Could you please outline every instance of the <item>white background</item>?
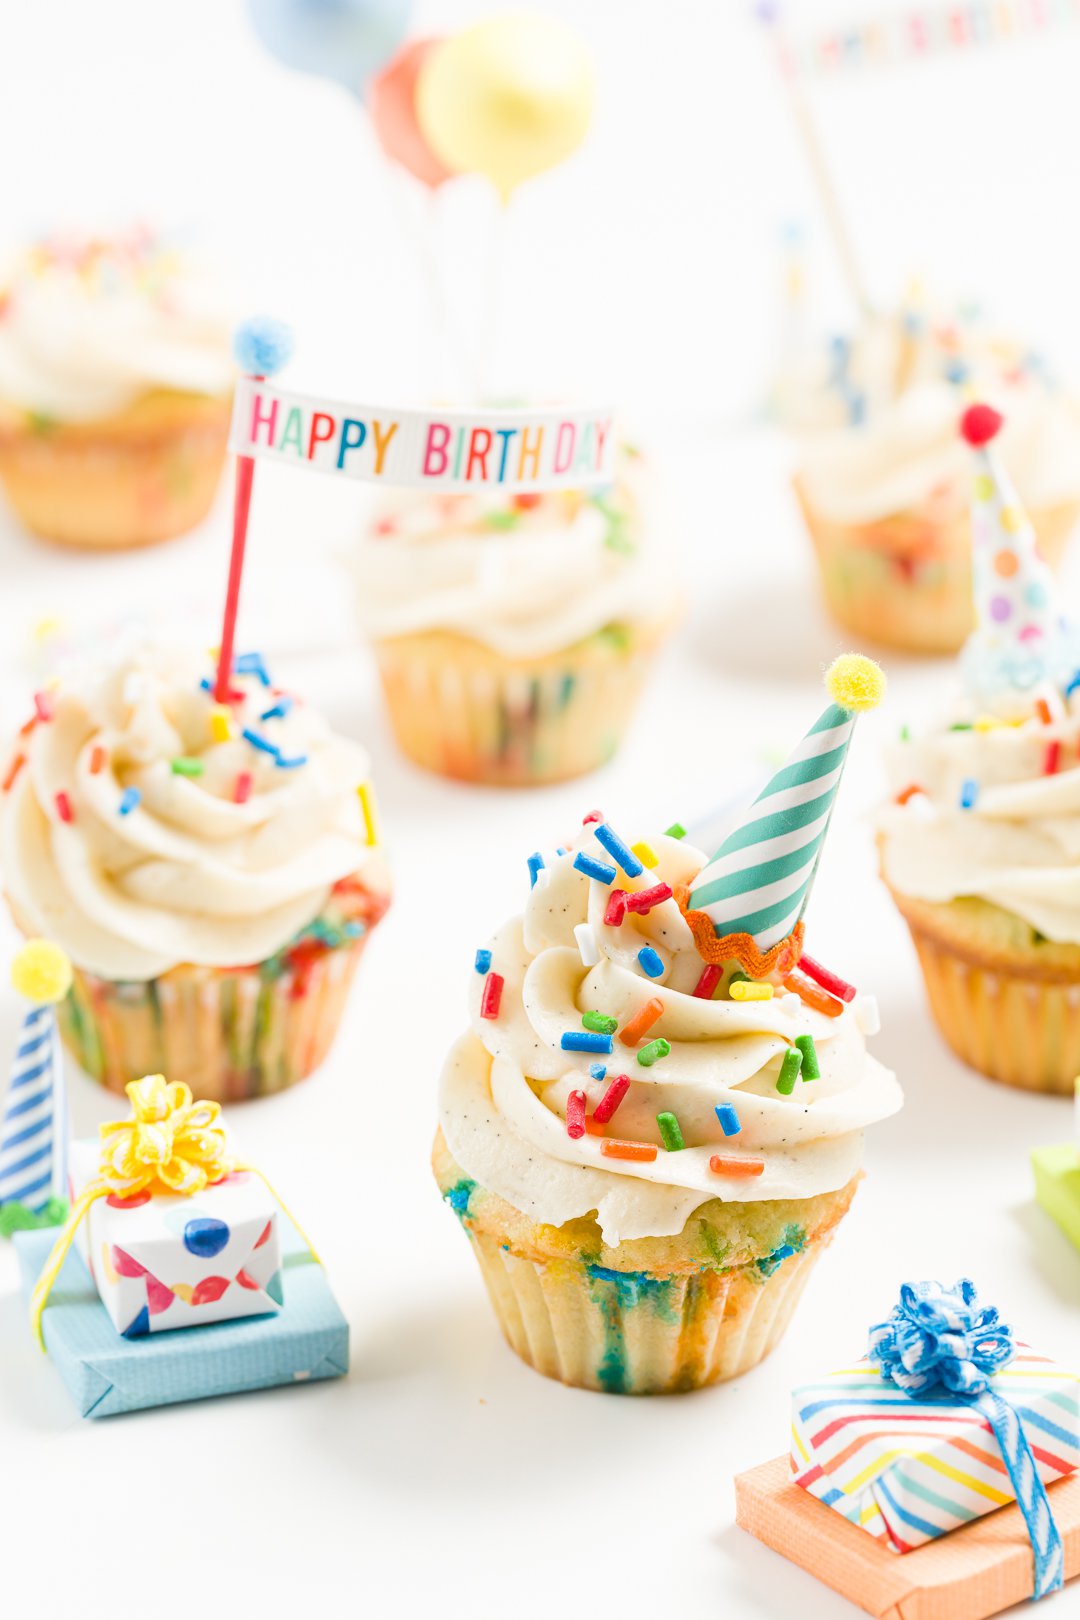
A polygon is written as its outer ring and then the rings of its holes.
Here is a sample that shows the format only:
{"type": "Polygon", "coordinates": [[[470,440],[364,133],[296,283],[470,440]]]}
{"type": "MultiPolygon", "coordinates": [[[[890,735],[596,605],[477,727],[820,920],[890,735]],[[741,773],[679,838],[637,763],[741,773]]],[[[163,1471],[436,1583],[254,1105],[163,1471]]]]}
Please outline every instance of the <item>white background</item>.
{"type": "MultiPolygon", "coordinates": [[[[395,754],[341,580],[365,495],[264,464],[257,479],[242,638],[370,748],[396,864],[396,903],[370,946],[340,1040],[323,1072],[295,1092],[233,1112],[234,1133],[309,1225],[353,1330],[349,1380],[89,1424],[74,1417],[56,1374],[30,1345],[10,1251],[0,1254],[0,1518],[5,1598],[43,1616],[254,1611],[276,1617],[329,1601],[374,1616],[650,1616],[836,1617],[855,1611],[734,1528],[732,1475],[786,1449],[790,1387],[855,1355],[906,1277],[971,1275],[1029,1339],[1061,1357],[1077,1350],[1080,1258],[1031,1203],[1027,1149],[1071,1133],[1070,1107],[983,1083],[951,1060],[930,1025],[907,936],[874,877],[868,815],[880,791],[879,747],[938,697],[948,669],[891,658],[888,704],[861,726],[809,919],[815,953],[879,995],[885,1025],[874,1049],[902,1075],[908,1108],[870,1135],[866,1182],[779,1350],[740,1384],[688,1397],[639,1401],[568,1391],[520,1366],[498,1337],[466,1241],[439,1200],[426,1165],[441,1056],[460,1026],[473,950],[524,894],[526,853],[555,841],[597,804],[632,838],[722,802],[770,750],[785,750],[819,712],[821,666],[842,644],[820,613],[776,434],[753,424],[784,321],[778,243],[785,220],[806,218],[815,314],[834,320],[846,309],[760,40],[738,4],[585,0],[561,6],[591,38],[601,76],[598,124],[580,159],[520,194],[509,223],[495,382],[506,391],[586,390],[624,403],[656,451],[667,541],[681,552],[693,607],[618,762],[589,782],[508,796],[425,778],[395,754]]],[[[0,61],[1,230],[13,242],[37,227],[147,216],[211,245],[230,269],[242,310],[274,309],[298,328],[295,387],[407,401],[454,384],[448,355],[436,360],[422,278],[394,196],[358,109],[331,87],[289,76],[260,52],[233,0],[8,2],[0,61]]],[[[984,297],[1055,357],[1080,358],[1075,306],[1077,32],[819,89],[814,98],[876,292],[888,297],[917,269],[933,284],[984,297]]],[[[0,526],[0,723],[14,724],[55,658],[140,617],[213,641],[225,577],[227,497],[201,532],[142,555],[72,558],[0,526]],[[59,617],[60,632],[34,639],[42,617],[59,617]]],[[[439,210],[439,250],[474,353],[493,218],[483,187],[462,182],[439,210]]],[[[75,1126],[84,1135],[117,1106],[73,1075],[75,1126]]],[[[474,18],[479,7],[422,6],[418,26],[438,31],[474,18]]],[[[12,1049],[19,1011],[10,992],[0,1002],[0,1052],[12,1049]]],[[[1041,1611],[1062,1618],[1080,1607],[1075,1589],[1041,1611]]]]}

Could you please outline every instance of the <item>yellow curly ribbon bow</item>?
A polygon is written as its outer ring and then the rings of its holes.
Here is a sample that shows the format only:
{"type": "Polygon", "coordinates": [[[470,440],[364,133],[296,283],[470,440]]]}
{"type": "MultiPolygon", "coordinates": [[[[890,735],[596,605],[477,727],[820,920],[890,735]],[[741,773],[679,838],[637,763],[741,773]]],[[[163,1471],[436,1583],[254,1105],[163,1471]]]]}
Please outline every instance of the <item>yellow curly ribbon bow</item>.
{"type": "Polygon", "coordinates": [[[141,1193],[192,1196],[221,1181],[232,1171],[245,1170],[257,1174],[306,1242],[316,1263],[321,1263],[311,1244],[265,1176],[256,1167],[227,1158],[225,1129],[218,1123],[221,1108],[216,1102],[194,1101],[190,1089],[183,1083],[169,1083],[159,1074],[145,1077],[125,1087],[136,1117],[130,1121],[104,1123],[100,1127],[102,1149],[97,1179],[88,1184],[74,1204],[32,1292],[30,1307],[31,1323],[40,1346],[45,1349],[42,1321],[45,1306],[81,1222],[93,1203],[105,1196],[129,1198],[141,1193]]]}

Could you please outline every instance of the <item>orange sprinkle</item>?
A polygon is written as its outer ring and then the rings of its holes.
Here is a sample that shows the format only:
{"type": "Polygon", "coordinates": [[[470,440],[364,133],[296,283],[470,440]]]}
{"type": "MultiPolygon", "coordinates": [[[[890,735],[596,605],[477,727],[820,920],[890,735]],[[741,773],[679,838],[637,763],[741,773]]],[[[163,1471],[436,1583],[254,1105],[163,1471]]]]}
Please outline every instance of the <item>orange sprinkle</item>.
{"type": "Polygon", "coordinates": [[[19,735],[24,737],[29,735],[35,728],[38,722],[36,713],[28,719],[19,729],[19,735]]]}
{"type": "Polygon", "coordinates": [[[107,756],[105,748],[101,745],[94,745],[91,754],[89,766],[90,774],[99,774],[103,768],[106,762],[107,756]]]}
{"type": "Polygon", "coordinates": [[[606,1127],[603,1123],[596,1121],[592,1115],[586,1117],[585,1126],[586,1134],[602,1137],[606,1135],[606,1127]]]}
{"type": "Polygon", "coordinates": [[[920,785],[913,783],[896,795],[896,803],[899,805],[905,805],[913,796],[924,791],[920,785]]]}
{"type": "Polygon", "coordinates": [[[784,988],[797,994],[805,1004],[829,1017],[838,1017],[844,1011],[844,1004],[837,998],[822,989],[801,974],[793,974],[784,980],[784,988]]]}
{"type": "Polygon", "coordinates": [[[644,1035],[661,1016],[664,1010],[662,1001],[657,998],[650,998],[627,1023],[619,1033],[620,1042],[628,1046],[636,1046],[644,1035]]]}
{"type": "Polygon", "coordinates": [[[1050,708],[1045,698],[1040,697],[1035,700],[1035,708],[1039,718],[1043,724],[1050,725],[1052,718],[1050,708]]]}
{"type": "Polygon", "coordinates": [[[658,1150],[655,1145],[616,1139],[605,1138],[601,1145],[601,1153],[607,1156],[635,1162],[650,1162],[656,1159],[658,1150]]]}
{"type": "Polygon", "coordinates": [[[2,785],[2,790],[5,794],[11,789],[22,767],[26,762],[26,756],[20,753],[14,757],[2,785]]]}
{"type": "Polygon", "coordinates": [[[761,1175],[765,1169],[764,1161],[760,1159],[718,1155],[712,1155],[709,1162],[710,1170],[719,1175],[750,1178],[761,1175]]]}

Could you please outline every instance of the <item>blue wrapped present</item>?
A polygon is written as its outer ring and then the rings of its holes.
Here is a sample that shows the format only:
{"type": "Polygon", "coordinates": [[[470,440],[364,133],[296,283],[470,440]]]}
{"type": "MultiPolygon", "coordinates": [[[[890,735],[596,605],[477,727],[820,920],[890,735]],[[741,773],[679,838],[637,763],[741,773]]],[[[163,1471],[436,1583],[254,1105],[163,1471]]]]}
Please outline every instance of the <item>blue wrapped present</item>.
{"type": "MultiPolygon", "coordinates": [[[[325,1272],[291,1222],[280,1216],[284,1304],[277,1314],[185,1328],[131,1340],[118,1334],[78,1253],[69,1251],[42,1318],[46,1350],[58,1369],[81,1416],[95,1418],[224,1394],[343,1376],[348,1371],[348,1326],[333,1296],[325,1272]]],[[[39,1230],[16,1233],[14,1238],[27,1300],[54,1246],[55,1231],[39,1230]]]]}

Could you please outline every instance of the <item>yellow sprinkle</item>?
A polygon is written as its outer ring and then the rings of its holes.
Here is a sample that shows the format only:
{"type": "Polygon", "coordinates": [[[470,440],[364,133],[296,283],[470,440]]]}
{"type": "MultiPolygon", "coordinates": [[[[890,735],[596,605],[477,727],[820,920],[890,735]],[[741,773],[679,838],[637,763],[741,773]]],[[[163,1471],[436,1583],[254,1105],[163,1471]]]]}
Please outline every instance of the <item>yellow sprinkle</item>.
{"type": "Polygon", "coordinates": [[[215,707],[210,713],[210,728],[213,739],[217,742],[224,742],[229,740],[232,734],[229,711],[222,707],[215,707]]]}
{"type": "Polygon", "coordinates": [[[57,617],[44,617],[36,622],[32,629],[32,636],[35,643],[40,644],[61,632],[63,621],[57,617]]]}
{"type": "Polygon", "coordinates": [[[650,844],[644,841],[631,845],[632,852],[647,869],[654,869],[658,864],[658,857],[650,844]]]}
{"type": "Polygon", "coordinates": [[[986,732],[1000,728],[1002,722],[995,717],[987,716],[981,716],[976,719],[974,723],[974,730],[978,732],[986,732]]]}
{"type": "Polygon", "coordinates": [[[764,1001],[774,998],[774,987],[771,983],[746,980],[735,980],[730,986],[730,997],[738,1002],[764,1001]]]}
{"type": "Polygon", "coordinates": [[[58,945],[46,939],[32,939],[23,946],[13,962],[11,973],[12,983],[19,994],[36,1003],[54,1003],[64,998],[72,982],[72,967],[67,955],[58,945]]]}
{"type": "Polygon", "coordinates": [[[368,781],[359,785],[358,794],[363,815],[366,835],[368,845],[376,845],[379,841],[379,822],[376,802],[373,787],[368,781]]]}

